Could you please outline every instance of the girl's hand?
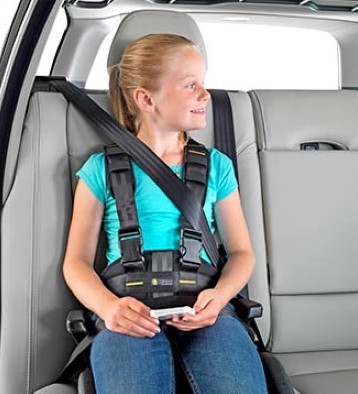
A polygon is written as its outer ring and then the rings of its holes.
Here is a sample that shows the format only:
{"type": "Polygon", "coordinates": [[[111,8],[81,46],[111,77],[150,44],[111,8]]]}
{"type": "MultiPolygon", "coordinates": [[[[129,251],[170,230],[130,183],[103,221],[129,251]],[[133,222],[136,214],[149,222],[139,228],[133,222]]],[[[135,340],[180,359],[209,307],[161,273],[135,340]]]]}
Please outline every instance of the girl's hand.
{"type": "Polygon", "coordinates": [[[220,295],[218,289],[206,289],[199,293],[197,300],[193,308],[196,312],[196,316],[190,316],[190,315],[179,318],[174,318],[166,321],[167,325],[173,326],[180,330],[185,331],[190,331],[196,329],[214,325],[217,319],[220,312],[226,305],[228,301],[223,299],[220,295]]]}
{"type": "Polygon", "coordinates": [[[107,304],[105,309],[100,317],[104,320],[107,329],[124,334],[137,337],[153,337],[160,332],[159,323],[158,319],[150,317],[150,308],[133,297],[124,297],[120,298],[116,297],[107,304]]]}

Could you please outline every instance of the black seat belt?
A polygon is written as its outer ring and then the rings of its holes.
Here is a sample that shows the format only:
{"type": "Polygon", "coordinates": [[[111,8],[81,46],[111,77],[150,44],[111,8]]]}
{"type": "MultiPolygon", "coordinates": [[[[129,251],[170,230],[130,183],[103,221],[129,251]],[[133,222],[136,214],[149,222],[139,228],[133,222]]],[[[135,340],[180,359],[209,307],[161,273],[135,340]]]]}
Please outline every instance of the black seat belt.
{"type": "Polygon", "coordinates": [[[210,89],[209,91],[211,96],[213,113],[214,133],[214,146],[219,150],[227,155],[232,161],[234,167],[236,178],[238,179],[236,144],[232,110],[230,99],[226,90],[216,89],[210,89]]]}
{"type": "MultiPolygon", "coordinates": [[[[215,147],[228,156],[233,162],[236,177],[239,182],[239,176],[237,164],[236,141],[232,110],[229,96],[227,90],[215,89],[211,89],[210,92],[212,103],[214,130],[214,141],[215,147]]],[[[240,292],[237,298],[232,300],[235,305],[236,310],[242,315],[246,315],[248,320],[256,336],[258,348],[262,352],[266,350],[258,327],[254,319],[262,314],[262,307],[249,299],[249,294],[248,285],[246,285],[240,292]],[[251,311],[248,315],[247,311],[251,311]]]]}
{"type": "MultiPolygon", "coordinates": [[[[212,101],[212,105],[214,129],[214,144],[216,148],[227,155],[232,161],[234,167],[236,178],[239,182],[239,177],[237,164],[236,141],[232,110],[230,99],[226,90],[216,89],[210,89],[210,93],[212,101]]],[[[243,297],[248,298],[248,287],[246,286],[239,292],[243,297]]]]}
{"type": "Polygon", "coordinates": [[[98,129],[130,155],[133,159],[158,185],[173,202],[193,228],[202,232],[203,245],[214,267],[218,267],[221,261],[214,236],[211,232],[201,205],[189,188],[182,182],[177,177],[164,162],[136,137],[122,126],[85,93],[80,89],[71,83],[65,80],[56,79],[50,81],[50,85],[56,90],[62,93],[67,100],[75,105],[75,107],[87,117],[98,129]]]}

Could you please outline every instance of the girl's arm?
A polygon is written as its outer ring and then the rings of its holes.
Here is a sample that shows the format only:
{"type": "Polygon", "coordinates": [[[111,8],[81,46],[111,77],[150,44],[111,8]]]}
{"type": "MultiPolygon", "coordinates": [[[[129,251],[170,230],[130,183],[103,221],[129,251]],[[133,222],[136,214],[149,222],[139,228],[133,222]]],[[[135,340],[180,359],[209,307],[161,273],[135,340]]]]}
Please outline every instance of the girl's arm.
{"type": "Polygon", "coordinates": [[[153,336],[159,331],[158,322],[149,315],[150,309],[139,301],[131,297],[119,298],[106,288],[95,271],[93,266],[104,210],[104,206],[94,195],[85,183],[81,179],[76,189],[72,219],[64,262],[63,271],[66,282],[74,294],[81,303],[105,321],[106,327],[111,330],[134,336],[153,336]]]}
{"type": "Polygon", "coordinates": [[[254,266],[254,253],[251,244],[248,230],[242,209],[238,189],[226,198],[218,202],[216,206],[216,218],[220,236],[228,256],[228,260],[223,269],[219,280],[216,289],[220,291],[221,296],[229,301],[238,294],[240,290],[246,286],[253,272],[254,266]]]}
{"type": "Polygon", "coordinates": [[[173,325],[182,330],[190,330],[214,324],[220,312],[232,298],[236,296],[239,292],[247,283],[253,271],[254,265],[254,256],[245,219],[242,210],[238,191],[236,190],[227,197],[217,203],[215,207],[215,215],[221,239],[228,255],[228,259],[223,269],[217,285],[212,289],[203,290],[199,295],[194,307],[197,313],[196,316],[188,316],[182,319],[174,319],[168,323],[173,325]]]}

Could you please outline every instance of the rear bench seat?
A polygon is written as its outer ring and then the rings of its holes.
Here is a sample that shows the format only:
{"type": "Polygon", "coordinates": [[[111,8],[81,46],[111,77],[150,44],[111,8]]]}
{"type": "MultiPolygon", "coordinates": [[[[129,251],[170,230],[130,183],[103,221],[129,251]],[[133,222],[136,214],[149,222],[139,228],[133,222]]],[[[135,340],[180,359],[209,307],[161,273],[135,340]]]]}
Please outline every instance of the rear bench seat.
{"type": "MultiPolygon", "coordinates": [[[[265,236],[265,250],[255,250],[258,257],[266,254],[266,258],[257,260],[259,277],[252,281],[251,294],[253,298],[266,298],[266,282],[269,286],[271,312],[266,308],[263,319],[271,322],[263,325],[265,331],[270,324],[268,349],[278,356],[290,376],[295,388],[306,394],[356,394],[358,390],[358,161],[358,91],[254,91],[249,93],[252,100],[257,134],[258,158],[260,166],[265,236]],[[261,266],[267,262],[269,269],[268,278],[261,276],[264,270],[261,266]]],[[[262,208],[251,203],[246,213],[248,220],[262,208]]],[[[246,174],[254,184],[257,180],[257,173],[246,174]]],[[[251,234],[255,243],[255,228],[251,224],[251,234]]],[[[239,165],[241,175],[248,169],[239,165]]],[[[244,201],[251,196],[247,194],[242,196],[244,201]]]]}
{"type": "MultiPolygon", "coordinates": [[[[229,93],[234,118],[241,198],[256,255],[255,273],[250,283],[250,296],[264,305],[264,317],[258,322],[268,349],[279,356],[299,391],[308,394],[356,393],[358,369],[357,264],[358,244],[355,240],[358,228],[358,158],[356,150],[358,145],[357,120],[358,96],[354,91],[319,92],[256,91],[229,93]],[[348,150],[300,151],[301,142],[331,142],[348,150]]],[[[36,91],[31,98],[22,138],[16,174],[11,191],[4,205],[2,225],[2,320],[0,366],[0,392],[29,393],[47,386],[41,393],[76,393],[69,387],[50,385],[58,376],[73,346],[64,324],[67,312],[78,306],[63,282],[61,268],[71,215],[73,195],[76,182],[74,174],[91,152],[100,151],[107,142],[59,93],[36,91]]],[[[207,129],[191,133],[195,139],[213,147],[212,113],[209,104],[207,129]]],[[[92,95],[105,109],[110,109],[106,93],[97,93],[92,95]]]]}

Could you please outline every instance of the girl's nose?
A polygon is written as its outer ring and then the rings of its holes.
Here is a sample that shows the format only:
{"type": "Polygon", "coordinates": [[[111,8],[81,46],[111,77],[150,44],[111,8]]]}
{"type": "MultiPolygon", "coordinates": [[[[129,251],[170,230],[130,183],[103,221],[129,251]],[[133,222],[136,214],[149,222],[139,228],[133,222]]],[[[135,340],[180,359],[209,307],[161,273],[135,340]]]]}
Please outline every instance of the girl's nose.
{"type": "Polygon", "coordinates": [[[200,99],[204,101],[208,101],[210,98],[210,94],[207,89],[203,86],[201,87],[202,89],[202,93],[201,91],[200,99]]]}

